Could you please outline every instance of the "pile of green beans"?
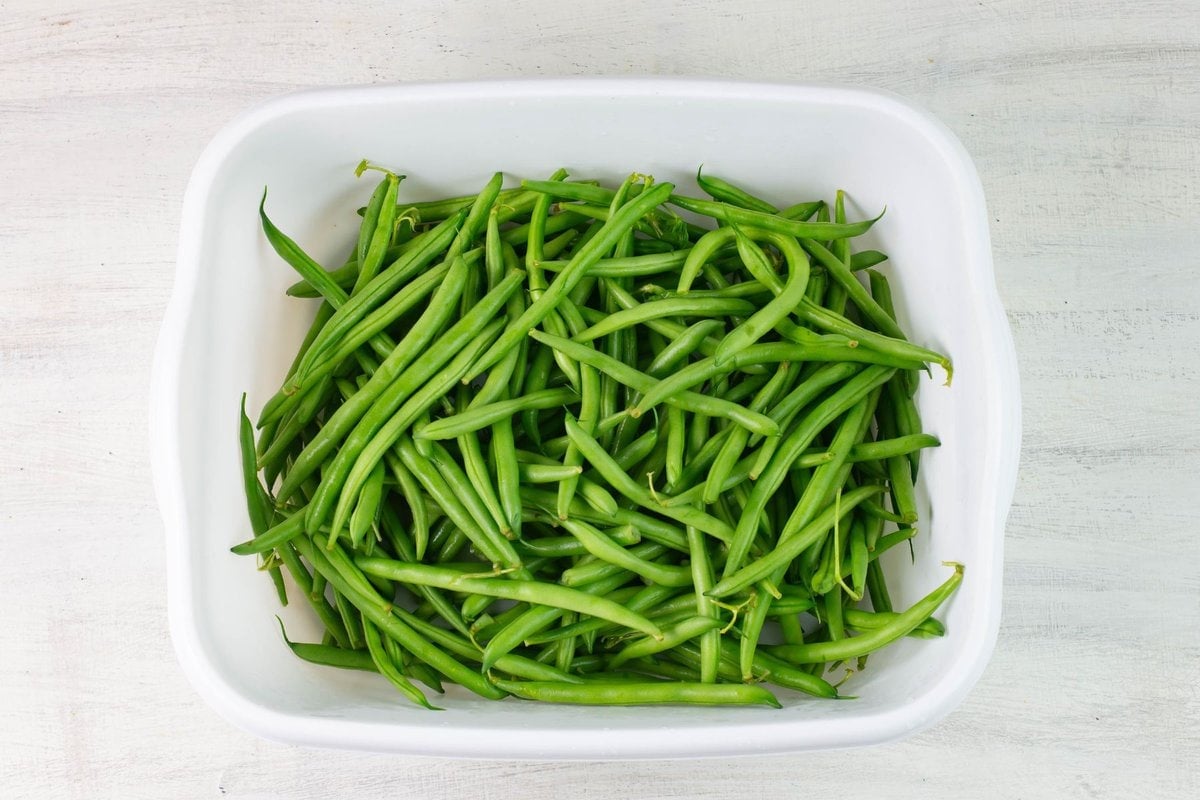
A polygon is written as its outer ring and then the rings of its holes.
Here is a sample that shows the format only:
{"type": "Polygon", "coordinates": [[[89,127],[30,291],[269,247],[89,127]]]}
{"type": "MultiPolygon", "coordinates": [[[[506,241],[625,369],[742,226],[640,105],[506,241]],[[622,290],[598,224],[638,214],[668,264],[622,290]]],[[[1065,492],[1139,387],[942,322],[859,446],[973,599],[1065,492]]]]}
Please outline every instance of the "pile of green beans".
{"type": "Polygon", "coordinates": [[[258,557],[284,605],[298,597],[311,606],[325,633],[318,643],[285,642],[300,659],[325,666],[378,672],[412,702],[433,709],[425,693],[453,683],[484,697],[590,704],[780,704],[765,683],[817,697],[837,698],[834,675],[863,669],[869,654],[905,636],[928,638],[945,634],[934,613],[962,581],[962,568],[908,610],[894,611],[879,556],[917,534],[915,491],[921,450],[939,442],[921,429],[914,397],[921,371],[952,370],[947,357],[909,341],[897,324],[888,281],[875,269],[887,256],[849,245],[875,221],[847,221],[843,195],[779,208],[721,179],[696,177],[711,201],[680,196],[673,186],[636,173],[615,188],[567,178],[566,170],[506,190],[498,173],[474,196],[411,203],[401,200],[402,175],[364,163],[383,176],[361,215],[358,239],[343,265],[327,270],[273,224],[262,201],[259,211],[267,242],[302,278],[287,293],[313,301],[315,318],[278,392],[264,403],[256,427],[241,408],[242,469],[253,536],[232,551],[258,557]]]}

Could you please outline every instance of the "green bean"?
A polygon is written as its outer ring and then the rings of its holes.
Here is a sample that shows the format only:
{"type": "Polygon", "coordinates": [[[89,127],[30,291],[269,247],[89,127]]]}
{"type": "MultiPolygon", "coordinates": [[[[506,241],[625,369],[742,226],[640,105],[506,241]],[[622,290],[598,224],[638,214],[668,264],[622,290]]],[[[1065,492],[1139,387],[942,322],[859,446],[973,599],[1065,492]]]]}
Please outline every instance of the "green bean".
{"type": "MultiPolygon", "coordinates": [[[[359,263],[357,259],[351,259],[340,267],[327,271],[329,278],[343,290],[349,292],[353,287],[359,271],[359,263]]],[[[321,293],[306,280],[302,279],[289,285],[285,291],[286,295],[301,299],[313,299],[322,298],[321,293]]],[[[411,247],[400,245],[389,248],[385,254],[385,259],[394,260],[411,247]]]]}
{"type": "MultiPolygon", "coordinates": [[[[618,187],[609,205],[609,213],[614,214],[625,204],[631,195],[634,196],[639,192],[633,191],[639,182],[641,191],[652,185],[653,179],[633,172],[618,187]]],[[[613,249],[612,254],[615,258],[629,256],[633,251],[634,232],[631,228],[618,240],[613,249]]]]}
{"type": "MultiPolygon", "coordinates": [[[[439,694],[444,694],[445,692],[442,681],[436,672],[426,665],[418,661],[414,661],[406,666],[405,671],[406,675],[422,682],[439,694]]],[[[386,642],[392,642],[389,638],[386,642]]]]}
{"type": "Polygon", "coordinates": [[[359,493],[358,500],[351,515],[349,526],[350,538],[353,546],[358,547],[374,524],[382,500],[384,489],[385,466],[381,461],[374,469],[359,493]]]}
{"type": "Polygon", "coordinates": [[[386,463],[407,505],[412,520],[411,531],[413,546],[413,558],[423,561],[429,539],[430,516],[422,495],[422,491],[416,479],[392,451],[385,455],[386,463]]]}
{"type": "MultiPolygon", "coordinates": [[[[458,611],[439,590],[429,587],[415,586],[410,588],[414,594],[428,603],[435,613],[448,623],[453,629],[465,635],[469,635],[469,629],[458,611]]],[[[385,523],[383,530],[391,543],[398,557],[407,561],[415,560],[412,544],[404,540],[391,508],[385,505],[382,509],[382,517],[385,523]]],[[[443,527],[458,532],[451,524],[443,527]]]]}
{"type": "Polygon", "coordinates": [[[700,343],[716,332],[722,330],[725,325],[719,320],[708,319],[699,321],[690,326],[684,333],[661,349],[647,368],[646,373],[653,377],[660,378],[670,373],[678,364],[686,359],[698,349],[700,343]]]}
{"type": "Polygon", "coordinates": [[[677,293],[684,294],[689,292],[692,284],[706,264],[731,245],[735,243],[735,231],[731,228],[719,228],[703,235],[689,251],[687,258],[680,269],[677,285],[677,293]]]}
{"type": "MultiPolygon", "coordinates": [[[[632,226],[632,230],[647,237],[660,240],[669,248],[686,246],[689,242],[685,224],[676,217],[672,219],[664,216],[662,209],[649,213],[632,226]]],[[[563,203],[558,207],[565,213],[569,212],[601,222],[606,222],[612,218],[613,212],[608,204],[601,206],[585,203],[563,203]]],[[[640,243],[648,240],[634,240],[640,243]]]]}
{"type": "Polygon", "coordinates": [[[792,308],[799,317],[824,330],[851,338],[863,346],[907,360],[934,363],[942,367],[947,372],[947,385],[952,380],[953,366],[948,357],[934,351],[913,344],[903,339],[892,338],[860,327],[829,310],[820,307],[805,298],[792,308]]]}
{"type": "Polygon", "coordinates": [[[703,215],[725,223],[752,226],[790,236],[808,239],[842,239],[864,234],[882,216],[860,222],[845,224],[794,221],[778,215],[764,213],[721,203],[701,200],[672,194],[669,199],[670,203],[691,212],[703,215]]]}
{"type": "Polygon", "coordinates": [[[785,644],[796,644],[803,643],[804,633],[797,612],[793,612],[789,614],[778,614],[777,607],[780,601],[773,601],[768,612],[769,616],[774,617],[780,631],[781,638],[785,644]]]}
{"type": "Polygon", "coordinates": [[[572,337],[574,342],[586,342],[638,324],[643,324],[649,320],[667,317],[690,316],[703,316],[710,317],[744,315],[753,312],[754,305],[744,300],[736,299],[679,297],[667,299],[647,301],[634,308],[612,313],[603,321],[572,337]]]}
{"type": "Polygon", "coordinates": [[[888,260],[888,256],[884,253],[874,250],[867,250],[856,253],[851,256],[850,265],[851,270],[856,271],[866,270],[888,260]]]}
{"type": "MultiPolygon", "coordinates": [[[[636,256],[602,258],[589,270],[589,274],[595,277],[640,277],[656,275],[678,269],[686,260],[690,248],[666,252],[636,256]]],[[[540,265],[545,271],[556,272],[562,271],[570,261],[560,260],[543,260],[540,265]]]]}
{"type": "MultiPolygon", "coordinates": [[[[706,414],[692,414],[690,420],[685,448],[685,460],[699,453],[710,438],[710,430],[713,420],[706,414]]],[[[725,387],[719,387],[715,393],[721,393],[725,387]]],[[[681,477],[683,473],[682,468],[676,477],[681,477]]],[[[636,402],[636,397],[630,397],[632,401],[636,402]]],[[[676,485],[669,481],[669,485],[676,485]]]]}
{"type": "MultiPolygon", "coordinates": [[[[562,572],[560,578],[561,583],[575,587],[587,587],[597,582],[624,575],[632,577],[634,573],[617,564],[592,557],[590,561],[580,561],[577,565],[562,572]]],[[[628,549],[629,554],[641,561],[649,561],[663,556],[667,551],[666,547],[654,541],[645,541],[628,549]]]]}
{"type": "MultiPolygon", "coordinates": [[[[869,268],[868,275],[871,295],[877,302],[886,315],[894,320],[898,319],[895,308],[893,296],[889,282],[882,274],[875,270],[869,268]]],[[[902,374],[899,380],[904,389],[903,395],[907,396],[906,408],[913,416],[915,421],[916,412],[911,399],[916,390],[918,382],[918,374],[914,371],[909,371],[902,374]]],[[[914,457],[913,462],[914,475],[918,467],[914,457]]]]}
{"type": "Polygon", "coordinates": [[[290,542],[304,531],[304,520],[305,510],[301,509],[284,518],[262,534],[230,548],[231,552],[240,555],[247,555],[264,553],[290,542]]]}
{"type": "Polygon", "coordinates": [[[700,188],[712,196],[714,200],[735,205],[739,207],[769,214],[779,214],[779,209],[767,202],[736,186],[722,179],[711,176],[704,176],[698,169],[696,181],[700,188]]]}
{"type": "Polygon", "coordinates": [[[310,663],[341,668],[375,672],[377,669],[369,653],[358,650],[351,650],[336,646],[293,642],[288,637],[281,618],[276,617],[285,643],[294,655],[310,663]]]}
{"type": "Polygon", "coordinates": [[[868,564],[867,581],[868,591],[873,609],[877,612],[883,613],[892,612],[893,607],[883,574],[878,560],[873,560],[868,564]]]}
{"type": "MultiPolygon", "coordinates": [[[[528,274],[528,291],[530,299],[535,303],[548,288],[539,264],[544,258],[543,252],[546,218],[552,199],[549,194],[541,194],[535,203],[528,230],[525,263],[528,274]]],[[[572,386],[579,390],[580,378],[578,365],[562,352],[555,351],[552,356],[572,386]]],[[[548,331],[556,335],[567,336],[566,327],[557,310],[553,308],[548,309],[540,324],[548,331]]],[[[560,181],[566,174],[565,170],[560,169],[551,177],[550,182],[560,181]]]]}
{"type": "Polygon", "coordinates": [[[337,393],[336,383],[327,377],[303,394],[295,395],[298,399],[291,414],[283,418],[274,431],[273,440],[258,461],[258,465],[263,471],[265,479],[273,484],[288,460],[298,456],[304,444],[301,437],[313,418],[330,405],[337,393]]]}
{"type": "Polygon", "coordinates": [[[363,625],[367,648],[378,671],[382,674],[403,694],[413,702],[430,710],[442,710],[430,704],[425,695],[402,674],[395,663],[384,650],[378,631],[370,621],[363,619],[363,625]]]}
{"type": "Polygon", "coordinates": [[[778,616],[797,615],[813,609],[815,604],[811,597],[784,594],[781,598],[773,600],[768,615],[774,617],[778,616]]]}
{"type": "Polygon", "coordinates": [[[441,524],[441,520],[435,527],[431,539],[430,545],[435,552],[433,561],[438,564],[445,564],[453,562],[470,541],[466,534],[459,528],[453,525],[449,520],[444,520],[445,524],[441,524]]]}
{"type": "MultiPolygon", "coordinates": [[[[647,249],[656,239],[662,248],[682,248],[690,245],[690,239],[703,233],[703,229],[686,222],[667,208],[655,208],[648,213],[645,219],[638,223],[636,229],[652,239],[648,240],[633,239],[634,252],[662,252],[662,250],[647,249]]],[[[570,206],[601,220],[609,218],[619,192],[602,187],[591,186],[584,188],[589,199],[585,200],[585,206],[570,206]]],[[[637,176],[643,179],[642,185],[633,184],[628,187],[628,197],[635,197],[653,185],[653,181],[647,176],[637,176]]],[[[583,196],[568,198],[582,200],[583,196]]]]}
{"type": "Polygon", "coordinates": [[[359,557],[355,562],[364,572],[406,583],[412,583],[518,601],[551,606],[597,617],[638,630],[655,638],[662,638],[662,631],[646,618],[615,603],[568,587],[534,581],[510,581],[492,577],[484,577],[487,573],[469,573],[418,564],[409,564],[389,559],[359,557]]]}
{"type": "MultiPolygon", "coordinates": [[[[835,641],[844,639],[846,635],[842,614],[843,610],[843,599],[841,591],[834,591],[832,584],[829,590],[822,597],[822,604],[825,612],[823,617],[829,641],[835,641]]],[[[832,540],[828,542],[830,549],[836,549],[839,543],[832,540]]]]}
{"type": "Polygon", "coordinates": [[[810,201],[796,204],[780,211],[779,215],[784,218],[803,221],[807,221],[814,215],[828,208],[824,201],[810,201]]]}
{"type": "MultiPolygon", "coordinates": [[[[695,600],[695,611],[698,616],[719,620],[719,610],[708,594],[714,584],[714,578],[711,560],[701,534],[696,528],[690,526],[687,530],[692,578],[695,600]]],[[[700,681],[704,683],[716,682],[719,668],[721,637],[721,631],[714,628],[702,634],[700,638],[700,681]]]]}
{"type": "Polygon", "coordinates": [[[648,658],[634,660],[624,665],[625,674],[641,675],[665,680],[696,683],[700,683],[700,675],[698,671],[677,663],[656,659],[648,658]]]}
{"type": "MultiPolygon", "coordinates": [[[[420,201],[400,204],[402,208],[416,213],[422,222],[434,222],[454,215],[468,208],[475,203],[478,195],[476,194],[431,201],[420,201]]],[[[499,192],[495,201],[510,207],[521,207],[521,198],[526,198],[529,205],[533,200],[533,193],[520,189],[507,189],[499,192]]]]}
{"type": "Polygon", "coordinates": [[[519,539],[523,523],[520,496],[520,481],[519,468],[515,459],[515,446],[514,433],[511,419],[502,419],[493,424],[490,448],[493,470],[496,476],[498,495],[511,529],[519,539]]]}
{"type": "MultiPolygon", "coordinates": [[[[929,434],[920,433],[910,435],[878,440],[873,442],[861,442],[854,445],[850,450],[846,460],[850,463],[860,463],[866,461],[880,460],[908,454],[924,448],[940,446],[940,440],[929,434]]],[[[799,466],[814,466],[828,462],[828,451],[819,448],[803,455],[795,462],[799,466]]],[[[894,521],[904,521],[901,517],[894,521]]]]}
{"type": "Polygon", "coordinates": [[[870,559],[870,553],[867,542],[865,525],[860,517],[853,520],[849,536],[850,564],[852,596],[856,601],[862,599],[866,590],[866,574],[870,559]]]}
{"type": "MultiPolygon", "coordinates": [[[[521,348],[515,348],[490,371],[483,385],[472,396],[465,410],[470,411],[510,397],[512,379],[521,359],[521,348]]],[[[507,314],[508,319],[512,319],[519,315],[525,304],[519,291],[509,298],[507,314]]]]}
{"type": "MultiPolygon", "coordinates": [[[[325,555],[327,560],[349,584],[352,590],[359,593],[360,597],[367,599],[378,607],[384,609],[391,608],[392,602],[384,598],[394,596],[394,587],[388,580],[365,575],[355,567],[342,547],[336,541],[332,548],[326,548],[325,555]]],[[[337,586],[330,583],[336,598],[340,593],[337,586]]],[[[353,623],[358,624],[356,619],[353,623]]]]}
{"type": "Polygon", "coordinates": [[[567,251],[580,235],[580,231],[576,228],[570,228],[559,234],[545,243],[543,249],[543,254],[545,259],[550,259],[567,251]]]}
{"type": "MultiPolygon", "coordinates": [[[[853,628],[861,630],[873,630],[893,623],[899,615],[894,612],[874,612],[848,607],[844,611],[845,623],[853,628]]],[[[945,636],[945,629],[944,624],[930,616],[906,635],[921,638],[939,638],[945,636]]]]}
{"type": "MultiPolygon", "coordinates": [[[[620,511],[616,500],[602,485],[581,477],[577,482],[578,493],[585,503],[600,513],[614,518],[620,511]]],[[[561,493],[558,508],[560,519],[564,519],[561,493]]],[[[565,510],[569,516],[571,507],[569,503],[565,510]]]]}
{"type": "Polygon", "coordinates": [[[312,587],[309,596],[315,599],[324,597],[327,584],[323,575],[318,574],[312,578],[312,587]]]}
{"type": "MultiPolygon", "coordinates": [[[[461,613],[465,620],[474,620],[486,615],[487,611],[495,603],[495,598],[484,595],[477,595],[471,595],[466,597],[462,604],[461,613]]],[[[446,568],[444,564],[439,566],[446,568]]]]}
{"type": "Polygon", "coordinates": [[[518,474],[521,480],[530,483],[557,483],[566,479],[579,476],[583,471],[581,466],[568,466],[560,464],[546,465],[525,464],[519,466],[518,474]]]}
{"type": "Polygon", "coordinates": [[[757,280],[748,280],[715,289],[690,290],[686,293],[682,293],[653,284],[648,284],[639,288],[640,293],[655,301],[670,299],[682,299],[686,298],[696,300],[706,299],[717,300],[725,300],[755,298],[771,294],[773,288],[757,280]]]}
{"type": "MultiPolygon", "coordinates": [[[[604,562],[623,568],[659,585],[670,587],[688,586],[691,582],[690,569],[683,567],[667,566],[640,558],[632,553],[612,538],[589,524],[579,519],[562,519],[562,525],[588,552],[604,562]]],[[[577,585],[575,581],[568,580],[565,572],[562,581],[566,586],[577,585]]]]}
{"type": "Polygon", "coordinates": [[[615,195],[614,190],[609,189],[598,186],[595,181],[558,181],[524,180],[520,183],[524,189],[543,194],[549,194],[564,199],[581,201],[608,206],[615,195]]]}
{"type": "MultiPolygon", "coordinates": [[[[784,687],[801,691],[816,697],[832,699],[838,697],[837,689],[818,676],[807,674],[786,662],[762,652],[754,654],[753,667],[755,679],[768,681],[784,687]]],[[[742,680],[741,675],[737,665],[740,657],[737,645],[724,639],[721,643],[720,678],[724,680],[742,680]]],[[[699,654],[692,644],[683,644],[670,654],[689,664],[699,664],[699,654]]]]}
{"type": "Polygon", "coordinates": [[[757,646],[769,612],[770,599],[764,587],[756,587],[750,591],[749,609],[742,622],[741,636],[738,643],[738,669],[743,681],[749,682],[753,680],[754,663],[757,652],[757,646]]]}
{"type": "Polygon", "coordinates": [[[682,409],[676,406],[668,406],[666,415],[667,419],[666,475],[668,483],[677,481],[683,469],[687,433],[686,428],[687,421],[685,413],[682,409]]]}
{"type": "Polygon", "coordinates": [[[492,678],[493,685],[521,699],[555,703],[598,705],[686,704],[695,705],[766,705],[778,708],[782,707],[774,695],[758,686],[730,684],[677,683],[611,683],[589,682],[581,684],[535,681],[509,681],[492,678]]]}
{"type": "Polygon", "coordinates": [[[823,307],[828,286],[828,278],[827,274],[823,268],[813,268],[810,274],[810,278],[806,290],[806,299],[818,306],[823,307]]]}
{"type": "Polygon", "coordinates": [[[265,234],[273,249],[323,296],[336,307],[345,302],[347,293],[332,280],[324,268],[304,252],[296,242],[281,232],[267,216],[264,208],[268,190],[264,188],[259,207],[260,220],[265,234]]]}
{"type": "MultiPolygon", "coordinates": [[[[239,425],[239,438],[243,483],[252,533],[256,537],[266,533],[270,529],[274,514],[271,498],[259,480],[257,475],[253,427],[245,412],[246,396],[244,392],[241,399],[239,425]]],[[[280,604],[286,608],[288,601],[286,589],[279,566],[273,564],[266,569],[275,587],[280,604]]]]}
{"type": "Polygon", "coordinates": [[[273,516],[273,507],[270,496],[257,477],[253,428],[246,414],[246,394],[242,393],[239,422],[239,440],[243,482],[251,528],[256,536],[263,534],[270,528],[273,516]]]}
{"type": "Polygon", "coordinates": [[[529,408],[547,409],[579,401],[578,393],[571,389],[560,388],[543,390],[524,395],[519,398],[495,402],[437,420],[413,432],[414,439],[425,439],[440,440],[454,438],[464,433],[477,431],[529,408]]]}
{"type": "MultiPolygon", "coordinates": [[[[903,523],[911,525],[917,521],[918,517],[911,463],[904,455],[888,457],[884,463],[888,477],[893,509],[900,517],[903,523]]],[[[900,427],[895,420],[898,413],[897,404],[893,403],[881,410],[879,423],[881,435],[894,437],[900,427]]]]}
{"type": "MultiPolygon", "coordinates": [[[[540,279],[540,263],[544,258],[542,250],[546,232],[545,227],[546,221],[553,198],[550,193],[540,193],[535,201],[530,220],[528,224],[526,258],[526,269],[531,278],[531,283],[536,282],[540,279]]],[[[567,173],[565,169],[558,169],[546,183],[560,182],[566,177],[567,173]]]]}
{"type": "MultiPolygon", "coordinates": [[[[599,416],[605,411],[604,389],[601,377],[591,365],[579,364],[580,379],[579,420],[586,431],[595,431],[599,416]]],[[[571,502],[579,486],[579,476],[572,474],[559,482],[556,509],[559,517],[564,518],[568,515],[571,502]]],[[[571,298],[565,298],[561,305],[561,314],[571,334],[578,333],[586,325],[571,298]]],[[[582,456],[573,444],[569,443],[563,455],[563,467],[578,467],[582,465],[582,456]]],[[[600,496],[594,491],[589,492],[593,500],[600,496]]]]}
{"type": "Polygon", "coordinates": [[[906,635],[931,616],[959,586],[963,579],[963,565],[950,563],[954,568],[954,574],[942,584],[905,611],[890,619],[888,624],[868,630],[856,636],[835,641],[818,642],[799,645],[781,645],[771,647],[770,653],[791,663],[812,663],[845,660],[866,655],[906,635]]]}
{"type": "Polygon", "coordinates": [[[399,185],[403,177],[385,170],[385,176],[373,193],[360,227],[358,242],[356,252],[360,266],[351,294],[360,289],[375,276],[391,243],[397,215],[396,201],[399,185]]]}

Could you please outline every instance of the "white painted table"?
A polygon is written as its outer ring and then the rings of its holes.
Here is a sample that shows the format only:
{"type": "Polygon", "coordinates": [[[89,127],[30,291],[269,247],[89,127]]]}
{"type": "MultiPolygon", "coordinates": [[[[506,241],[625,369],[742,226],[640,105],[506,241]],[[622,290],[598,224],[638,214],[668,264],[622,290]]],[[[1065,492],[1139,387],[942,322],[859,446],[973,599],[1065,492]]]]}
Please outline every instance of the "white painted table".
{"type": "Polygon", "coordinates": [[[1200,591],[1195,510],[1200,491],[1200,7],[1193,2],[885,2],[611,2],[238,3],[14,2],[0,4],[0,595],[0,797],[54,797],[723,798],[728,797],[1181,798],[1200,794],[1200,591]],[[147,464],[147,388],[153,344],[172,281],[180,195],[200,148],[232,115],[267,96],[306,86],[427,79],[595,73],[658,73],[865,83],[898,91],[935,112],[957,132],[978,162],[991,210],[997,279],[1015,331],[1026,407],[1023,467],[1008,531],[1004,626],[993,662],[967,703],[940,725],[903,743],[864,751],[733,761],[588,765],[445,762],[304,750],[257,741],[218,718],[189,688],[176,665],[165,627],[162,535],[147,464]]]}

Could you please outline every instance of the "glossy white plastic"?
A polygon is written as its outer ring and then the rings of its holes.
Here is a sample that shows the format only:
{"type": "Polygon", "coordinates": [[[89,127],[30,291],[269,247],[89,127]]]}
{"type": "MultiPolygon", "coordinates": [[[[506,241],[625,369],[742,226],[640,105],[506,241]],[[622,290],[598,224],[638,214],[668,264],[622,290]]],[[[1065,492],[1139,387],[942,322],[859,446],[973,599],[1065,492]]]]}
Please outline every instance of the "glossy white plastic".
{"type": "MultiPolygon", "coordinates": [[[[1017,468],[1020,438],[1018,377],[1010,332],[995,289],[983,192],[970,159],[956,138],[934,118],[890,94],[856,88],[666,79],[567,79],[406,85],[313,91],[278,98],[239,117],[216,136],[195,168],[184,202],[176,284],[158,346],[152,400],[154,479],[166,527],[170,627],[181,665],[201,695],[232,722],[270,739],[302,744],[442,756],[546,759],[657,758],[771,753],[862,745],[896,739],[935,722],[963,699],[989,660],[1000,620],[1002,539],[1017,468]],[[238,466],[236,425],[239,395],[248,391],[252,416],[277,386],[314,311],[313,303],[283,296],[294,276],[264,241],[255,211],[265,185],[272,219],[325,264],[338,264],[353,243],[359,218],[351,211],[368,198],[373,180],[356,180],[352,169],[363,156],[408,173],[403,196],[414,199],[475,192],[496,169],[516,179],[545,176],[558,167],[616,183],[634,169],[693,193],[696,168],[734,180],[783,205],[847,191],[853,216],[887,214],[859,244],[885,249],[901,320],[915,341],[949,353],[957,368],[952,388],[943,387],[940,371],[923,380],[917,395],[922,418],[943,445],[923,455],[918,492],[923,517],[912,564],[905,547],[888,554],[893,600],[901,608],[949,576],[944,560],[966,564],[965,582],[940,615],[949,632],[943,640],[903,640],[876,656],[842,688],[857,700],[830,703],[781,691],[783,708],[591,708],[486,701],[456,690],[437,700],[447,710],[437,713],[410,706],[378,676],[311,666],[294,658],[279,637],[275,591],[250,559],[231,555],[229,546],[249,536],[238,466]]],[[[282,614],[294,639],[316,632],[299,599],[282,614]]]]}

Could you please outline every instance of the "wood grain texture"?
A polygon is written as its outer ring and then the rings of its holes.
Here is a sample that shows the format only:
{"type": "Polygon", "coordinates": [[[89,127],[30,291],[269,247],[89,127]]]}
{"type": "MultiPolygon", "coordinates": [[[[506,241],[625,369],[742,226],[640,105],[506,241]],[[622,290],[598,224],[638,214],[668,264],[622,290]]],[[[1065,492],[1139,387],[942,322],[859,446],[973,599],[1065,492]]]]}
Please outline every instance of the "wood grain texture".
{"type": "Polygon", "coordinates": [[[561,3],[535,2],[64,2],[13,0],[0,4],[0,466],[0,790],[4,797],[103,797],[674,798],[876,796],[895,798],[1194,798],[1200,781],[1200,601],[1194,509],[1200,490],[1200,239],[1200,8],[1194,2],[851,1],[816,6],[789,2],[561,3]],[[862,83],[898,91],[935,112],[961,137],[980,168],[991,212],[997,280],[1013,325],[1023,380],[1025,439],[1022,470],[1007,536],[1004,625],[992,664],[963,707],[933,729],[899,744],[862,751],[731,761],[588,765],[452,762],[315,751],[264,743],[229,726],[197,699],[175,664],[165,625],[162,536],[147,463],[147,390],[153,344],[171,285],[181,193],[201,148],[228,119],[252,103],[292,88],[405,80],[595,73],[659,73],[862,83]]]}

